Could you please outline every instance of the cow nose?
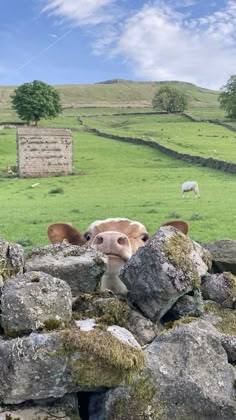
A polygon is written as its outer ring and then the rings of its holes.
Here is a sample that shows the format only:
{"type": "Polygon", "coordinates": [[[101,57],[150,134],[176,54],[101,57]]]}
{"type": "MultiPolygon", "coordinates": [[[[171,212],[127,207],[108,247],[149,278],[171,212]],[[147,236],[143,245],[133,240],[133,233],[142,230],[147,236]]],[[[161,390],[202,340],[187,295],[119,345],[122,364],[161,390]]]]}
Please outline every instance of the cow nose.
{"type": "Polygon", "coordinates": [[[113,254],[118,254],[125,248],[129,248],[130,246],[127,236],[118,232],[102,232],[104,233],[97,234],[95,238],[94,239],[93,244],[96,248],[98,250],[104,253],[110,254],[115,253],[113,254]]]}

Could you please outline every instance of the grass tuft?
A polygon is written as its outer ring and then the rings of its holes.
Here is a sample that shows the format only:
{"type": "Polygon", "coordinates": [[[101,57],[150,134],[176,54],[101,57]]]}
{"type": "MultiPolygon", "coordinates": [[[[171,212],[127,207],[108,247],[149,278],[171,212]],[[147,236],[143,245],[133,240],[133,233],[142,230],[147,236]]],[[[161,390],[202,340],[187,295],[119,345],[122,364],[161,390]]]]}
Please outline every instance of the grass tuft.
{"type": "Polygon", "coordinates": [[[63,194],[64,192],[63,188],[59,187],[55,187],[51,188],[48,192],[48,194],[63,194]]]}

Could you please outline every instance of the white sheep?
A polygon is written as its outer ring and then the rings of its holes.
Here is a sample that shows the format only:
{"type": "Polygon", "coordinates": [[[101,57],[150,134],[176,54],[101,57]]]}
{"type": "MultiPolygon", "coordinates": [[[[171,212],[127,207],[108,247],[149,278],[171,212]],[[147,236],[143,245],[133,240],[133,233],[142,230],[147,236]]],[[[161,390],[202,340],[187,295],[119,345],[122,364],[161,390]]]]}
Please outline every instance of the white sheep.
{"type": "Polygon", "coordinates": [[[201,197],[200,196],[198,184],[196,181],[187,181],[182,184],[182,195],[183,199],[185,197],[187,192],[193,191],[195,195],[195,198],[201,197]]]}

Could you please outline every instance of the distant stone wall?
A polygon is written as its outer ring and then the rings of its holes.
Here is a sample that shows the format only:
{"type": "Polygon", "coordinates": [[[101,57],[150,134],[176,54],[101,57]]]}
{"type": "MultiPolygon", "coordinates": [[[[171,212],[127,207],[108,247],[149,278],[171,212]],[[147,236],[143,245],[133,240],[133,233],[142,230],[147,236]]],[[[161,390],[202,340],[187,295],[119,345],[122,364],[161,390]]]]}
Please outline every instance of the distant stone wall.
{"type": "Polygon", "coordinates": [[[236,163],[224,161],[224,160],[215,159],[210,157],[206,158],[200,156],[183,153],[176,151],[165,146],[155,140],[151,139],[152,140],[146,140],[142,138],[128,137],[121,136],[112,134],[106,133],[94,128],[91,128],[87,126],[85,130],[95,133],[100,136],[120,141],[128,142],[129,143],[140,144],[148,146],[155,148],[168,155],[172,157],[186,161],[192,163],[200,164],[200,165],[209,167],[215,169],[234,174],[236,174],[236,163]]]}
{"type": "Polygon", "coordinates": [[[59,174],[71,174],[73,170],[72,162],[73,160],[73,155],[71,134],[71,130],[67,129],[56,129],[23,127],[25,128],[17,128],[17,158],[18,172],[20,177],[41,177],[59,174]]]}

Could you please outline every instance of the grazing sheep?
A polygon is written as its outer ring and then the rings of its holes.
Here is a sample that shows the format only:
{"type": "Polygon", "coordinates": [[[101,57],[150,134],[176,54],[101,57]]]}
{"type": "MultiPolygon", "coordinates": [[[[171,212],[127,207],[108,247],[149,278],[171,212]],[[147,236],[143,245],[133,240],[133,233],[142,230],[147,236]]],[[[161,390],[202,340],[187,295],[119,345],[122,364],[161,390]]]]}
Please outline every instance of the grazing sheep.
{"type": "Polygon", "coordinates": [[[183,199],[185,197],[187,192],[193,191],[195,195],[195,198],[201,197],[200,196],[198,184],[196,181],[187,181],[182,184],[182,195],[183,199]]]}

